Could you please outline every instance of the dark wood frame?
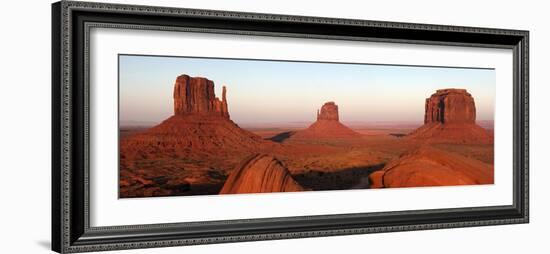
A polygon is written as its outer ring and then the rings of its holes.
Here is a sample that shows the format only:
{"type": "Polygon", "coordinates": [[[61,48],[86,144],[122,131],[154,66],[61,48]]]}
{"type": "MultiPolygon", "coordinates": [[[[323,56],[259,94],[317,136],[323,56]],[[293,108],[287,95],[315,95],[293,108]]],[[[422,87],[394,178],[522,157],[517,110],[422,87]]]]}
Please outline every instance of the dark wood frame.
{"type": "Polygon", "coordinates": [[[230,242],[371,233],[521,223],[527,223],[529,194],[528,175],[528,123],[528,31],[371,21],[202,10],[96,3],[63,1],[52,4],[52,250],[63,253],[230,242]],[[107,27],[133,29],[187,31],[271,36],[390,42],[433,45],[452,45],[476,47],[513,49],[514,60],[513,142],[514,146],[513,159],[514,183],[513,206],[467,207],[463,208],[310,216],[204,222],[103,227],[89,227],[88,159],[88,45],[87,35],[90,27],[107,27]]]}

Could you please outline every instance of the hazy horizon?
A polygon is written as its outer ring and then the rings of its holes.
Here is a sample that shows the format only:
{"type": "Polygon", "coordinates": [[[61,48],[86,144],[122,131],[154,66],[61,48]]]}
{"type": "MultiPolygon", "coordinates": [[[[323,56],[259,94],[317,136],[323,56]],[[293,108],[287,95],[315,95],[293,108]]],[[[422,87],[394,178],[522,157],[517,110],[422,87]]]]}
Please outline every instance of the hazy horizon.
{"type": "Polygon", "coordinates": [[[339,107],[340,118],[342,122],[374,123],[379,122],[423,122],[425,100],[438,89],[449,88],[465,88],[474,98],[476,105],[477,121],[494,121],[495,69],[480,69],[360,64],[323,63],[199,58],[152,56],[119,55],[119,120],[121,124],[136,123],[159,123],[173,114],[173,105],[172,90],[176,77],[182,74],[205,77],[214,81],[216,96],[221,97],[222,86],[226,85],[229,112],[233,121],[242,125],[302,122],[306,123],[315,121],[317,111],[326,101],[334,101],[339,107]]]}

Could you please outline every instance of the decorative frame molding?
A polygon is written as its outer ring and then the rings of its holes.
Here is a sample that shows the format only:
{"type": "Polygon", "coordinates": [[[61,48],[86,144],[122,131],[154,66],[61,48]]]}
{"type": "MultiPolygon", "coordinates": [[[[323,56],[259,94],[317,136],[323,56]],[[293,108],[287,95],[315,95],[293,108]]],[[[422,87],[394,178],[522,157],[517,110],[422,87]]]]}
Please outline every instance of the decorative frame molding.
{"type": "Polygon", "coordinates": [[[232,242],[388,232],[524,223],[529,221],[529,41],[529,31],[405,23],[343,19],[235,12],[84,2],[63,1],[52,4],[52,250],[62,253],[67,253],[232,242]],[[368,41],[436,45],[513,49],[514,59],[514,159],[514,201],[512,206],[473,207],[465,208],[312,216],[162,224],[103,227],[89,227],[88,113],[89,31],[92,27],[241,34],[250,35],[368,41]]]}

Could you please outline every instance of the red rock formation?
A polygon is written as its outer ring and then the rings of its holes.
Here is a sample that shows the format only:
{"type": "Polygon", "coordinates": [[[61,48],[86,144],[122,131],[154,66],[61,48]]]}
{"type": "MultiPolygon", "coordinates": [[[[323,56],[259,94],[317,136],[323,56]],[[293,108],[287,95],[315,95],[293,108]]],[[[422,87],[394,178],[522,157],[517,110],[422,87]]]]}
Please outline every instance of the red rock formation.
{"type": "Polygon", "coordinates": [[[493,166],[477,160],[454,153],[450,153],[445,151],[425,146],[403,155],[399,158],[386,165],[382,170],[373,172],[369,177],[371,188],[417,187],[426,186],[446,186],[459,185],[492,184],[494,181],[494,173],[493,166]]]}
{"type": "Polygon", "coordinates": [[[262,138],[252,133],[242,129],[230,120],[222,117],[211,117],[194,115],[188,116],[174,115],[161,123],[141,133],[136,134],[120,141],[121,155],[129,156],[132,154],[141,154],[141,157],[172,156],[183,155],[191,153],[200,154],[202,153],[215,155],[228,150],[237,151],[253,151],[266,142],[262,138]]]}
{"type": "Polygon", "coordinates": [[[213,81],[200,77],[190,77],[186,75],[179,75],[176,80],[174,87],[174,116],[167,119],[160,124],[149,129],[144,132],[122,140],[121,145],[122,152],[128,152],[133,151],[145,154],[156,152],[163,155],[180,154],[185,151],[202,152],[213,152],[226,149],[241,150],[254,150],[259,145],[266,142],[258,136],[242,129],[229,119],[226,96],[226,90],[224,86],[221,100],[215,97],[213,81]]]}
{"type": "Polygon", "coordinates": [[[225,172],[233,168],[241,159],[264,149],[269,149],[273,143],[264,140],[260,137],[239,127],[229,117],[225,86],[222,95],[222,101],[216,98],[214,92],[214,83],[206,78],[192,78],[186,75],[181,75],[176,80],[174,87],[174,115],[152,128],[121,138],[119,143],[120,151],[120,177],[121,197],[146,196],[151,195],[158,196],[184,193],[189,188],[194,191],[190,184],[202,185],[206,184],[219,183],[225,179],[225,172]],[[146,179],[163,179],[168,178],[167,183],[152,184],[146,179]]]}
{"type": "Polygon", "coordinates": [[[221,194],[254,193],[283,192],[303,191],[304,189],[293,179],[288,170],[282,163],[273,157],[266,155],[255,155],[246,159],[232,171],[225,183],[220,193],[221,194]]]}
{"type": "Polygon", "coordinates": [[[424,125],[412,132],[409,136],[414,139],[419,139],[432,142],[469,143],[492,143],[493,139],[491,133],[476,124],[476,109],[474,99],[465,89],[441,89],[426,99],[425,108],[424,125]]]}
{"type": "Polygon", "coordinates": [[[224,85],[221,100],[215,97],[214,88],[214,82],[208,79],[201,77],[190,77],[187,75],[179,75],[175,81],[173,97],[174,99],[174,115],[191,115],[195,114],[202,115],[219,115],[229,119],[226,97],[226,89],[224,85]]]}
{"type": "Polygon", "coordinates": [[[339,122],[339,117],[338,106],[333,102],[326,102],[317,113],[317,121],[304,130],[297,132],[291,136],[291,139],[304,139],[327,138],[344,138],[357,137],[361,135],[346,126],[339,122]]]}
{"type": "Polygon", "coordinates": [[[475,124],[476,114],[476,110],[473,97],[464,89],[440,89],[429,98],[426,99],[425,108],[425,117],[424,122],[425,124],[430,123],[470,123],[475,124]]]}
{"type": "Polygon", "coordinates": [[[452,124],[430,123],[424,125],[412,132],[409,136],[410,138],[431,143],[451,143],[474,144],[493,144],[493,136],[491,132],[475,124],[452,124]]]}
{"type": "Polygon", "coordinates": [[[322,107],[321,106],[320,113],[318,109],[317,116],[317,120],[322,120],[339,121],[338,106],[333,102],[327,102],[322,107]]]}

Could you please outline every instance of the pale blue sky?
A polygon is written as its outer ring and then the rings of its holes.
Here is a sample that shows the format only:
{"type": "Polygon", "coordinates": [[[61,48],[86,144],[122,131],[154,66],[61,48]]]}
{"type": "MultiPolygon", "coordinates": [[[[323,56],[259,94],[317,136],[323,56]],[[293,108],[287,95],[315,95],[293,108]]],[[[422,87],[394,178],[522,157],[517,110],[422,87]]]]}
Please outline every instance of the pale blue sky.
{"type": "Polygon", "coordinates": [[[466,88],[475,99],[477,110],[477,120],[494,120],[495,86],[495,70],[384,65],[295,62],[171,57],[120,55],[119,60],[120,122],[159,122],[173,114],[172,88],[177,75],[202,76],[214,81],[217,96],[221,96],[221,86],[226,84],[229,109],[232,120],[241,124],[290,122],[310,122],[315,120],[317,110],[325,101],[335,101],[339,106],[341,120],[345,122],[416,121],[423,121],[425,99],[438,89],[447,88],[466,88]]]}

